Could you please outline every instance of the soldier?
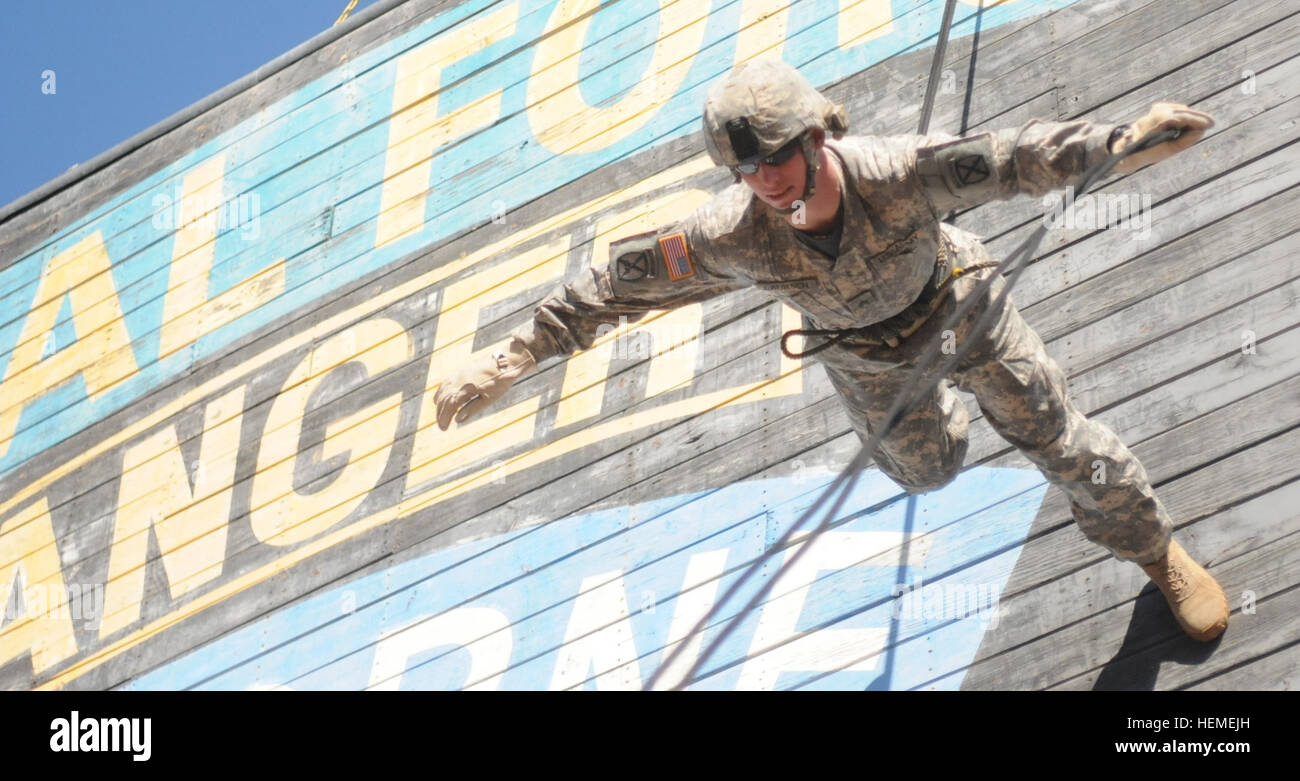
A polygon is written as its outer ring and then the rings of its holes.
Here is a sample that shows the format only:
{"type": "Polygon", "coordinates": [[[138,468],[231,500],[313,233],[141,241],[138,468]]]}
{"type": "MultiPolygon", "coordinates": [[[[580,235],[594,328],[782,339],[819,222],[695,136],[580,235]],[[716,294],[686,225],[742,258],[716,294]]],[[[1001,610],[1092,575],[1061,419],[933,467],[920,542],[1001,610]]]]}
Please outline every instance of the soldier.
{"type": "Polygon", "coordinates": [[[995,301],[1004,284],[999,278],[949,335],[937,332],[949,314],[972,295],[994,262],[978,237],[940,220],[948,210],[1021,195],[1040,196],[1076,180],[1085,170],[1156,130],[1182,129],[1181,136],[1121,160],[1115,170],[1126,173],[1190,147],[1214,123],[1208,115],[1177,104],[1159,103],[1131,125],[1031,121],[1021,127],[962,138],[945,135],[847,138],[848,116],[783,61],[759,59],[737,67],[709,91],[703,113],[705,144],[714,163],[729,166],[737,181],[683,220],[611,244],[608,267],[591,267],[536,306],[532,322],[514,332],[505,346],[437,388],[437,419],[442,429],[476,415],[540,361],[591,347],[600,326],[699,301],[747,286],[758,286],[802,313],[809,350],[825,368],[861,440],[878,427],[926,345],[939,338],[976,342],[957,368],[895,425],[873,455],[879,468],[911,494],[935,490],[955,478],[966,454],[968,415],[952,386],[973,393],[989,424],[1068,495],[1074,518],[1087,538],[1140,565],[1162,591],[1183,630],[1198,640],[1210,640],[1225,630],[1230,609],[1218,583],[1171,538],[1172,521],[1151,488],[1144,468],[1108,426],[1085,418],[1068,397],[1065,376],[1008,297],[987,333],[973,334],[972,325],[995,301]]]}

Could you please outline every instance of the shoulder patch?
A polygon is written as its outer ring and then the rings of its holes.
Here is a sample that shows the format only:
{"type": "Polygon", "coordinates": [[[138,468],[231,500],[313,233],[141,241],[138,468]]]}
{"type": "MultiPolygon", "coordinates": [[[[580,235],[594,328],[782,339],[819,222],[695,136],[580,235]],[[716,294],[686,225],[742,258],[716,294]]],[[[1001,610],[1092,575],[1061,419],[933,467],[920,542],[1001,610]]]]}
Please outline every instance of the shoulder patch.
{"type": "Polygon", "coordinates": [[[986,158],[978,154],[972,154],[955,158],[952,163],[954,176],[959,186],[967,186],[984,181],[989,176],[989,168],[986,158]]]}
{"type": "Polygon", "coordinates": [[[917,171],[926,187],[942,189],[953,195],[973,195],[991,186],[995,186],[993,137],[989,132],[970,137],[920,148],[917,153],[917,171]]]}
{"type": "Polygon", "coordinates": [[[662,235],[655,230],[621,239],[611,243],[609,253],[609,276],[617,294],[637,295],[637,291],[655,287],[662,288],[695,276],[693,261],[685,233],[678,231],[662,235]]]}
{"type": "Polygon", "coordinates": [[[611,243],[609,251],[611,277],[621,282],[638,282],[656,277],[658,273],[654,240],[655,232],[652,231],[624,238],[611,243]]]}

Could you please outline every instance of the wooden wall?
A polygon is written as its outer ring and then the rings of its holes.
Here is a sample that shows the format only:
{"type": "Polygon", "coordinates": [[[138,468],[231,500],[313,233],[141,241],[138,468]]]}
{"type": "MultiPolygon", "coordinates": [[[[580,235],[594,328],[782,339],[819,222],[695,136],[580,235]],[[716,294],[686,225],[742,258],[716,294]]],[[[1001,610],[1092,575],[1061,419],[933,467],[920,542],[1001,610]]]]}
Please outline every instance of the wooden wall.
{"type": "MultiPolygon", "coordinates": [[[[608,334],[594,350],[544,365],[478,421],[443,433],[431,421],[436,381],[519,325],[548,289],[605,257],[610,240],[683,215],[730,181],[702,155],[698,110],[707,85],[739,61],[781,55],[848,108],[856,132],[903,133],[914,129],[943,3],[939,0],[766,0],[454,3],[413,0],[89,178],[0,224],[0,441],[0,685],[10,688],[638,688],[741,571],[780,536],[858,444],[820,368],[783,358],[775,342],[795,313],[749,290],[660,314],[608,334]]],[[[1295,576],[1259,576],[1263,562],[1294,561],[1294,468],[1297,375],[1294,234],[1296,9],[1294,2],[1021,0],[984,8],[960,2],[932,129],[956,134],[1018,125],[1032,118],[1131,120],[1158,98],[1188,102],[1216,115],[1216,131],[1179,159],[1111,182],[1106,192],[1139,196],[1147,227],[1052,229],[1015,298],[1069,375],[1076,400],[1131,443],[1194,540],[1245,578],[1258,603],[1289,599],[1295,576]]],[[[983,423],[973,402],[970,468],[950,487],[912,500],[870,468],[841,518],[706,666],[696,688],[1020,688],[1130,680],[1107,660],[1144,658],[1177,638],[1138,571],[1082,539],[1059,494],[983,423]]],[[[1050,204],[1022,197],[954,216],[1003,253],[1029,234],[1050,204]]],[[[1295,658],[1284,641],[1252,641],[1240,658],[1279,668],[1295,658]]],[[[1207,684],[1241,659],[1170,685],[1207,684]]]]}

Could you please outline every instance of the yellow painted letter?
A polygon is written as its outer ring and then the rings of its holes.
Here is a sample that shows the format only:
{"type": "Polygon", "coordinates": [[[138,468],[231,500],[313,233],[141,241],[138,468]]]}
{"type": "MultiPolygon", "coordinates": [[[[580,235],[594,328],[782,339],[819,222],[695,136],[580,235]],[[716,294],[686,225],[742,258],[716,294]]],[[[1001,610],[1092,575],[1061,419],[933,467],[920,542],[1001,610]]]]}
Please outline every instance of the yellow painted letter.
{"type": "Polygon", "coordinates": [[[197,463],[192,471],[184,461],[173,425],[169,425],[125,450],[105,601],[105,613],[99,633],[103,638],[137,621],[145,593],[145,571],[150,527],[156,537],[172,598],[178,597],[215,578],[221,571],[225,555],[235,464],[238,450],[245,390],[243,385],[208,404],[204,410],[205,424],[197,463]]]}
{"type": "Polygon", "coordinates": [[[840,0],[840,9],[838,19],[838,44],[840,48],[849,48],[887,34],[893,32],[890,0],[840,0]]]}
{"type": "Polygon", "coordinates": [[[740,64],[756,57],[781,58],[787,31],[790,4],[788,0],[742,0],[741,9],[740,27],[737,33],[735,63],[740,64]]]}
{"type": "Polygon", "coordinates": [[[0,666],[30,649],[33,668],[37,674],[78,652],[70,614],[66,607],[67,596],[46,499],[43,496],[0,525],[0,611],[9,604],[21,571],[27,594],[45,594],[44,610],[34,610],[35,605],[26,605],[26,613],[0,629],[0,666]]]}
{"type": "Polygon", "coordinates": [[[472,463],[494,452],[507,449],[532,438],[535,431],[535,416],[540,404],[540,397],[528,399],[510,407],[483,414],[465,424],[454,424],[446,433],[437,427],[434,398],[438,385],[457,370],[473,360],[472,348],[482,309],[494,303],[553,281],[562,276],[571,239],[567,236],[521,253],[510,261],[499,264],[446,288],[443,295],[428,375],[407,480],[407,490],[437,477],[455,467],[472,463]]]}
{"type": "Polygon", "coordinates": [[[709,6],[684,0],[660,0],[659,29],[668,32],[656,41],[651,61],[641,81],[610,106],[595,107],[588,105],[579,88],[579,62],[593,13],[600,0],[559,0],[543,35],[537,43],[532,73],[527,86],[527,115],[534,134],[542,145],[556,154],[579,154],[600,150],[630,135],[647,122],[679,88],[703,43],[709,6]]]}
{"type": "Polygon", "coordinates": [[[182,224],[175,225],[173,255],[169,272],[168,289],[164,297],[163,323],[160,334],[159,359],[188,346],[200,336],[225,324],[258,307],[283,292],[285,271],[282,259],[215,297],[208,300],[210,275],[222,208],[224,181],[224,155],[218,154],[206,160],[185,176],[179,212],[182,224]]]}
{"type": "Polygon", "coordinates": [[[38,284],[35,303],[27,316],[0,386],[0,456],[7,452],[24,404],[80,374],[92,398],[136,372],[137,367],[110,268],[111,263],[99,232],[95,232],[50,260],[38,284]],[[42,354],[55,323],[65,296],[69,298],[76,341],[43,359],[42,354]]]}
{"type": "Polygon", "coordinates": [[[392,112],[375,246],[379,247],[419,230],[424,223],[427,192],[432,186],[433,155],[438,148],[474,130],[491,125],[501,114],[501,90],[495,90],[444,117],[438,117],[439,96],[443,69],[455,62],[514,34],[519,8],[513,3],[493,13],[473,20],[424,44],[398,60],[392,112]]]}
{"type": "Polygon", "coordinates": [[[257,473],[253,480],[251,526],[260,541],[275,545],[289,545],[313,537],[338,523],[363,501],[383,473],[391,451],[400,412],[400,394],[388,396],[330,424],[325,431],[322,457],[342,456],[345,460],[326,488],[309,494],[298,493],[294,486],[295,464],[299,455],[302,422],[311,396],[335,367],[354,361],[362,363],[371,378],[404,362],[413,354],[413,342],[401,323],[385,318],[374,318],[348,328],[319,345],[296,366],[270,408],[259,452],[257,473]]]}

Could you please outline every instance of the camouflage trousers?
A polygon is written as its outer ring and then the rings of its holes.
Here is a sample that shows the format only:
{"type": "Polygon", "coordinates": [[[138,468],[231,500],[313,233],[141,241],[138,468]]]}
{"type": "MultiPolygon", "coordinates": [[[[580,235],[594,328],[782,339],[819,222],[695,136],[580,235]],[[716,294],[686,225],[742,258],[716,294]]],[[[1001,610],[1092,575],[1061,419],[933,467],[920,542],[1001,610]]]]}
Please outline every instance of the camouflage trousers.
{"type": "MultiPolygon", "coordinates": [[[[875,453],[876,465],[909,493],[932,491],[955,479],[967,452],[968,411],[951,386],[973,393],[988,423],[1006,440],[1017,447],[1049,480],[1066,492],[1075,521],[1088,539],[1109,549],[1116,557],[1145,564],[1160,558],[1168,547],[1173,522],[1155,495],[1142,465],[1109,427],[1085,417],[1068,398],[1065,374],[1047,353],[1039,336],[1022,318],[1008,296],[991,329],[978,339],[962,363],[896,425],[875,453]]],[[[893,350],[884,345],[843,342],[816,355],[846,407],[853,427],[864,442],[882,421],[917,360],[931,340],[944,337],[939,328],[959,303],[969,296],[987,270],[954,280],[952,292],[923,327],[893,350]]],[[[987,310],[1006,283],[1000,278],[948,337],[954,345],[965,343],[981,313],[987,310]]],[[[958,262],[966,265],[988,259],[981,245],[958,262]]]]}

